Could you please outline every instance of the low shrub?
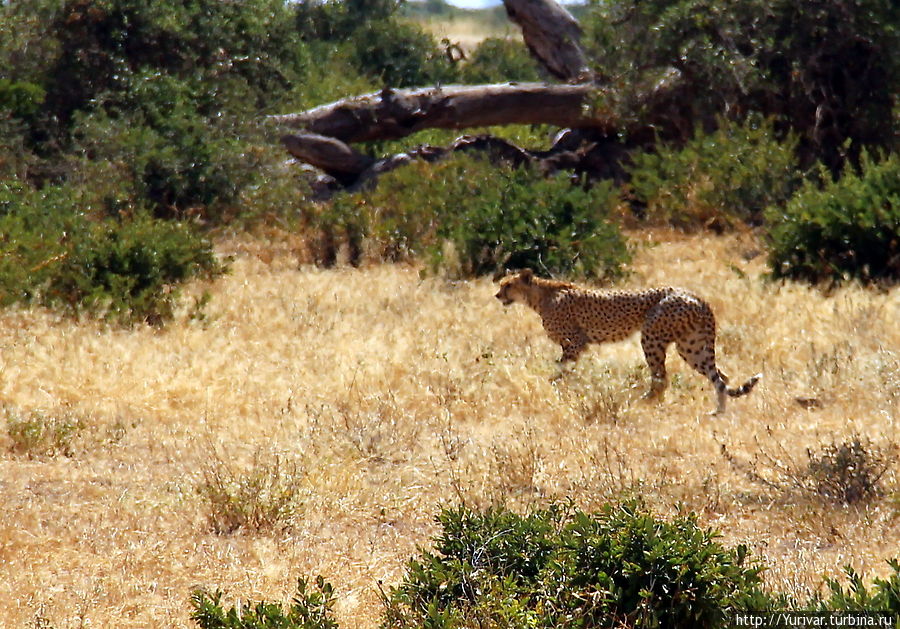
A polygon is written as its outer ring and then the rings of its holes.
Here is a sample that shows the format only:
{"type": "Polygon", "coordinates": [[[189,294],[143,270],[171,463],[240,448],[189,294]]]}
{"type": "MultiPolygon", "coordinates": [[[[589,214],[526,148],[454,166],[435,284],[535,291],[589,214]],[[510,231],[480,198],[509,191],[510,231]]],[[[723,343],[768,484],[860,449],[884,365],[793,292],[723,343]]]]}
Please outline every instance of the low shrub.
{"type": "MultiPolygon", "coordinates": [[[[668,520],[655,517],[640,501],[630,500],[588,514],[568,505],[553,505],[521,515],[498,506],[481,512],[464,506],[443,509],[436,519],[440,527],[431,550],[423,549],[408,562],[401,584],[381,592],[384,609],[381,626],[385,629],[443,629],[477,627],[621,627],[710,628],[731,626],[737,612],[766,612],[771,625],[778,610],[801,610],[807,614],[831,612],[878,612],[896,616],[900,611],[900,561],[888,560],[893,572],[867,586],[860,575],[847,566],[848,586],[826,577],[827,590],[803,601],[765,590],[760,573],[763,567],[750,561],[746,547],[727,548],[718,542],[714,531],[700,527],[694,514],[682,514],[668,520]]],[[[301,578],[291,607],[262,600],[224,609],[222,591],[195,590],[191,597],[192,619],[203,629],[337,629],[330,613],[334,604],[333,588],[319,576],[313,586],[301,578]]]]}
{"type": "MultiPolygon", "coordinates": [[[[815,449],[807,448],[805,464],[800,462],[775,440],[760,449],[751,460],[743,460],[731,453],[724,443],[720,444],[723,457],[734,467],[752,481],[780,493],[794,493],[841,504],[853,504],[873,499],[882,495],[881,478],[896,464],[898,445],[891,440],[879,445],[868,438],[852,434],[842,440],[823,445],[815,449]]],[[[768,430],[769,436],[774,437],[772,431],[768,430]]]]}
{"type": "Polygon", "coordinates": [[[810,486],[820,495],[839,503],[852,504],[876,497],[881,494],[880,482],[885,473],[890,469],[896,457],[896,448],[880,448],[867,439],[855,435],[839,443],[832,442],[824,447],[817,453],[809,453],[809,462],[806,473],[810,486]]]}
{"type": "Polygon", "coordinates": [[[859,171],[848,166],[840,179],[834,181],[824,169],[820,177],[821,185],[809,180],[783,207],[773,206],[767,212],[771,241],[769,264],[774,277],[808,281],[835,283],[852,278],[867,283],[896,283],[900,278],[900,155],[894,154],[878,161],[863,153],[859,171]]]}
{"type": "Polygon", "coordinates": [[[297,592],[290,606],[286,610],[281,604],[263,601],[253,603],[248,601],[239,607],[223,608],[222,601],[224,594],[220,589],[211,594],[198,589],[191,595],[191,603],[193,610],[191,617],[201,629],[337,629],[337,624],[331,616],[335,600],[333,587],[320,576],[317,576],[312,587],[305,578],[298,579],[297,592]]]}
{"type": "Polygon", "coordinates": [[[880,612],[894,615],[895,623],[900,613],[900,562],[896,559],[891,559],[887,561],[893,572],[885,578],[875,578],[870,588],[866,586],[861,576],[849,566],[845,567],[848,582],[848,586],[844,587],[838,580],[830,578],[826,579],[826,584],[828,588],[828,595],[817,599],[813,606],[821,610],[830,611],[880,612]]]}
{"type": "Polygon", "coordinates": [[[416,25],[391,18],[377,20],[366,20],[356,29],[349,43],[350,59],[360,71],[387,86],[398,88],[449,82],[455,78],[455,72],[451,64],[438,48],[432,36],[416,25]]]}
{"type": "Polygon", "coordinates": [[[618,626],[709,627],[724,626],[733,610],[765,609],[774,602],[763,589],[759,567],[748,565],[746,547],[727,549],[715,541],[716,533],[699,527],[693,514],[667,521],[656,518],[638,501],[608,506],[593,515],[557,506],[522,516],[498,508],[479,515],[464,508],[446,510],[437,518],[443,529],[437,538],[435,551],[423,551],[420,558],[409,561],[404,581],[386,595],[385,627],[547,626],[618,626]]]}
{"type": "Polygon", "coordinates": [[[295,463],[277,454],[270,455],[257,452],[249,469],[245,471],[236,471],[225,461],[215,458],[204,470],[204,477],[197,487],[197,492],[203,501],[209,523],[214,532],[224,534],[245,531],[253,532],[279,530],[287,528],[300,505],[300,482],[303,476],[295,463]]]}
{"type": "Polygon", "coordinates": [[[475,85],[510,81],[527,82],[540,80],[539,67],[531,56],[523,43],[519,41],[497,37],[489,37],[481,42],[461,65],[460,76],[463,83],[475,85]]]}
{"type": "Polygon", "coordinates": [[[29,457],[62,455],[68,457],[73,456],[75,443],[78,437],[85,427],[84,422],[79,418],[65,415],[61,416],[50,416],[40,413],[30,413],[26,415],[7,416],[7,433],[12,442],[11,451],[18,454],[23,454],[29,457]]]}
{"type": "Polygon", "coordinates": [[[795,157],[797,141],[793,135],[782,141],[777,139],[771,123],[751,119],[741,124],[720,119],[718,129],[709,133],[700,131],[683,147],[669,146],[659,143],[654,151],[635,155],[629,170],[631,195],[648,221],[667,223],[682,229],[694,230],[706,227],[727,228],[742,223],[759,223],[767,206],[780,204],[786,201],[799,183],[795,157]]]}
{"type": "Polygon", "coordinates": [[[179,286],[193,278],[211,278],[225,270],[214,255],[211,243],[185,223],[161,221],[140,213],[132,217],[97,219],[87,216],[79,203],[79,192],[71,187],[49,186],[38,192],[20,184],[0,182],[0,302],[4,306],[18,301],[35,302],[73,314],[90,313],[124,323],[140,321],[157,324],[171,318],[180,295],[179,286]]]}
{"type": "Polygon", "coordinates": [[[531,267],[546,274],[567,274],[607,278],[619,276],[628,257],[627,245],[617,226],[607,219],[619,198],[607,182],[588,189],[563,175],[546,178],[528,168],[492,165],[477,158],[459,155],[434,163],[416,162],[384,175],[375,189],[341,197],[319,218],[324,233],[331,236],[331,242],[345,241],[351,250],[383,260],[397,260],[421,256],[429,260],[431,269],[467,277],[501,272],[507,268],[531,267]]]}

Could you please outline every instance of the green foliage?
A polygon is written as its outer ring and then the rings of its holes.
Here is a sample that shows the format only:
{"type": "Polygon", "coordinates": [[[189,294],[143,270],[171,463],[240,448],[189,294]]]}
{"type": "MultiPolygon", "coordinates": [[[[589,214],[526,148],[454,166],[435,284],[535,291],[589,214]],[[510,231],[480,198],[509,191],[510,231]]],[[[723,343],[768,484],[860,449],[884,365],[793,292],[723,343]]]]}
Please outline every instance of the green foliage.
{"type": "MultiPolygon", "coordinates": [[[[523,168],[503,170],[481,181],[469,181],[477,191],[471,201],[459,197],[456,213],[447,205],[441,235],[452,244],[464,275],[496,274],[507,268],[535,268],[552,275],[571,274],[588,277],[615,278],[621,274],[621,266],[628,256],[624,240],[616,226],[607,219],[618,198],[610,183],[602,182],[587,190],[564,174],[543,178],[523,168]]],[[[432,258],[439,263],[446,262],[445,250],[432,249],[432,258]]]]}
{"type": "Polygon", "coordinates": [[[340,2],[332,2],[325,0],[314,0],[307,2],[298,3],[295,9],[295,23],[298,35],[306,41],[320,40],[341,42],[351,39],[357,28],[367,20],[379,21],[389,19],[398,11],[400,4],[397,0],[347,0],[340,2]]]}
{"type": "Polygon", "coordinates": [[[31,413],[26,416],[8,416],[7,421],[7,433],[12,442],[11,449],[15,453],[28,455],[28,457],[44,455],[52,456],[59,454],[66,456],[72,456],[74,452],[74,442],[85,426],[82,420],[76,417],[64,416],[59,417],[49,416],[39,413],[31,413]]]}
{"type": "Polygon", "coordinates": [[[130,218],[94,220],[84,214],[73,189],[64,187],[48,187],[40,191],[32,191],[21,185],[2,183],[0,189],[0,303],[6,305],[20,301],[34,301],[72,313],[104,313],[112,319],[124,322],[141,321],[159,323],[171,317],[180,294],[178,286],[195,277],[209,278],[223,271],[213,253],[211,244],[186,224],[159,221],[142,214],[130,218]]]}
{"type": "Polygon", "coordinates": [[[699,132],[681,148],[660,143],[654,151],[635,155],[629,170],[632,198],[646,210],[646,217],[653,222],[661,221],[685,229],[694,229],[713,224],[720,228],[741,223],[759,223],[766,206],[785,203],[799,182],[795,159],[796,138],[790,137],[784,141],[777,141],[771,123],[748,122],[741,124],[721,120],[718,128],[711,133],[699,132]]]}
{"type": "Polygon", "coordinates": [[[772,207],[767,212],[771,242],[769,262],[774,277],[833,283],[852,278],[867,283],[881,282],[890,283],[900,280],[900,156],[895,153],[877,162],[864,153],[859,173],[848,166],[839,180],[833,181],[828,173],[821,173],[821,186],[812,181],[806,182],[784,207],[772,207]]]}
{"type": "Polygon", "coordinates": [[[699,527],[693,514],[668,521],[657,519],[638,502],[628,502],[591,514],[555,506],[520,516],[500,508],[477,514],[464,508],[445,510],[438,518],[443,530],[435,540],[435,551],[422,551],[421,558],[410,560],[404,580],[386,596],[385,627],[544,626],[575,626],[708,627],[725,626],[730,612],[765,608],[773,602],[763,590],[758,567],[747,566],[747,548],[726,549],[715,541],[715,533],[699,527]]]}
{"type": "Polygon", "coordinates": [[[454,71],[448,60],[438,48],[432,37],[416,25],[395,20],[365,21],[354,33],[350,46],[350,57],[355,67],[381,84],[393,87],[406,87],[448,82],[454,78],[454,71]]]}
{"type": "Polygon", "coordinates": [[[712,120],[723,111],[776,117],[798,133],[805,166],[819,158],[834,171],[844,161],[846,142],[851,141],[851,153],[866,145],[888,146],[895,143],[891,111],[900,80],[899,58],[892,52],[900,47],[900,5],[892,0],[760,0],[723,2],[716,0],[629,0],[593,3],[591,12],[581,20],[586,32],[583,41],[598,68],[623,92],[651,84],[666,69],[675,69],[685,83],[685,113],[695,124],[712,120]]]}
{"type": "Polygon", "coordinates": [[[900,612],[900,561],[892,559],[887,561],[893,572],[886,578],[876,578],[873,582],[871,587],[866,587],[861,576],[849,566],[844,568],[849,582],[846,588],[835,579],[830,578],[826,580],[830,595],[815,602],[814,607],[827,611],[884,612],[893,615],[896,619],[900,612]]]}
{"type": "Polygon", "coordinates": [[[546,273],[604,277],[617,277],[628,255],[624,239],[607,217],[618,198],[607,183],[588,189],[562,175],[546,178],[527,168],[495,167],[483,161],[462,155],[434,163],[416,162],[382,176],[376,189],[337,198],[329,212],[320,218],[325,233],[346,238],[354,249],[365,249],[376,259],[394,260],[426,254],[435,270],[441,267],[464,276],[500,273],[506,268],[532,267],[546,273]]]}
{"type": "Polygon", "coordinates": [[[267,531],[285,529],[300,506],[300,492],[301,472],[294,463],[277,454],[267,455],[256,453],[251,468],[245,472],[240,473],[232,469],[228,462],[216,458],[204,471],[204,478],[197,488],[198,495],[203,499],[211,527],[217,533],[226,534],[238,531],[267,531]]]}
{"type": "Polygon", "coordinates": [[[74,129],[77,147],[93,161],[116,165],[120,177],[130,184],[134,203],[149,203],[158,217],[180,217],[186,214],[197,214],[206,219],[216,219],[234,203],[241,191],[256,181],[259,160],[250,149],[251,129],[245,128],[238,132],[238,123],[233,116],[221,116],[209,121],[197,112],[198,99],[196,95],[201,86],[166,75],[143,74],[130,77],[127,93],[110,95],[103,107],[86,116],[78,116],[74,129]]]}
{"type": "Polygon", "coordinates": [[[298,578],[297,592],[289,608],[285,610],[281,604],[263,601],[254,603],[246,602],[239,607],[224,609],[222,605],[223,591],[217,590],[211,594],[198,589],[191,595],[191,603],[193,610],[191,617],[201,629],[337,629],[337,624],[332,617],[332,610],[335,600],[333,587],[320,576],[317,576],[312,587],[305,578],[298,578]]]}
{"type": "Polygon", "coordinates": [[[487,38],[479,44],[462,65],[460,72],[460,79],[463,83],[472,84],[482,84],[511,81],[527,82],[541,80],[538,66],[522,42],[503,38],[487,38]]]}
{"type": "Polygon", "coordinates": [[[16,118],[26,118],[34,115],[38,110],[46,95],[44,89],[37,85],[31,83],[6,79],[0,79],[0,117],[10,116],[16,118]]]}
{"type": "Polygon", "coordinates": [[[340,2],[327,2],[317,1],[296,3],[295,18],[300,37],[312,46],[318,55],[340,55],[345,57],[354,70],[381,86],[402,87],[424,85],[440,82],[449,82],[456,75],[452,65],[439,49],[432,36],[416,23],[398,18],[400,3],[395,0],[348,0],[340,2]]]}
{"type": "Polygon", "coordinates": [[[87,107],[92,99],[103,93],[127,91],[132,74],[155,71],[182,77],[200,77],[207,82],[226,86],[236,77],[253,86],[258,106],[266,102],[268,93],[285,86],[298,64],[300,49],[293,40],[290,9],[280,0],[250,0],[246,2],[219,2],[215,0],[199,0],[195,2],[144,2],[140,0],[67,0],[51,25],[50,32],[60,43],[60,53],[50,70],[48,99],[53,115],[64,121],[69,120],[74,111],[87,107]]]}

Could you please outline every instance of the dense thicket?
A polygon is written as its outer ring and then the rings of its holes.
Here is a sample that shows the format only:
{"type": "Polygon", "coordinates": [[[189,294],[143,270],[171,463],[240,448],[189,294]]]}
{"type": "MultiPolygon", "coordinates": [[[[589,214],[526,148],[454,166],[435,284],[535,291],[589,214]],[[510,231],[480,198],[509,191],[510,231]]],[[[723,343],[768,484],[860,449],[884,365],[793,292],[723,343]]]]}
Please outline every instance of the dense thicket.
{"type": "MultiPolygon", "coordinates": [[[[5,213],[63,213],[53,224],[100,224],[113,232],[135,220],[180,220],[193,238],[181,243],[202,258],[209,243],[199,234],[203,228],[244,225],[263,219],[309,231],[312,250],[321,245],[322,217],[346,214],[354,201],[337,199],[333,208],[314,204],[303,197],[310,177],[288,164],[261,121],[266,114],[306,108],[383,87],[533,80],[544,75],[520,41],[489,39],[462,59],[450,41],[440,42],[405,17],[397,0],[195,2],[120,0],[36,0],[0,3],[0,182],[20,197],[5,213]],[[68,194],[74,203],[52,201],[68,194]]],[[[866,148],[885,156],[896,150],[900,7],[890,0],[729,1],[687,0],[621,1],[579,9],[586,49],[602,84],[614,87],[612,101],[593,103],[641,117],[641,109],[629,109],[630,98],[645,86],[677,75],[681,87],[678,111],[670,111],[669,134],[641,138],[626,169],[600,159],[590,167],[632,183],[620,192],[642,218],[688,227],[782,220],[779,209],[811,166],[819,160],[836,176],[866,148]]],[[[574,255],[582,272],[611,273],[610,260],[591,257],[591,234],[615,234],[608,210],[613,201],[523,220],[487,210],[460,214],[430,235],[454,244],[459,270],[479,274],[519,260],[561,273],[570,268],[552,260],[574,255]],[[510,251],[508,243],[522,240],[522,224],[529,225],[533,259],[510,251]],[[544,227],[553,232],[547,239],[534,235],[544,227]],[[487,263],[484,251],[501,252],[487,263]],[[477,234],[495,234],[479,245],[477,234]],[[564,253],[573,242],[584,250],[564,253]]],[[[554,129],[520,128],[498,132],[541,149],[554,129]]],[[[391,234],[391,224],[359,214],[345,225],[366,225],[366,234],[391,234]]],[[[41,250],[35,243],[62,235],[19,231],[16,248],[41,250]]],[[[781,271],[795,257],[777,260],[779,274],[815,280],[828,274],[821,269],[781,271]]],[[[50,284],[8,289],[3,300],[35,298],[50,284]]],[[[399,151],[399,143],[379,142],[364,149],[373,158],[399,151]]],[[[412,215],[417,209],[405,195],[385,192],[398,198],[392,215],[412,215]]],[[[63,269],[55,254],[34,263],[49,277],[63,269]]],[[[499,169],[484,187],[502,188],[514,176],[499,169]]],[[[419,141],[447,143],[450,131],[420,133],[419,141]]],[[[896,233],[892,212],[880,212],[881,232],[896,233]]],[[[626,146],[629,138],[606,138],[594,147],[626,146]]],[[[536,180],[513,187],[547,195],[536,180]]],[[[564,170],[573,153],[552,163],[550,170],[564,170]]],[[[434,260],[440,245],[416,249],[434,260]]],[[[883,261],[876,266],[892,277],[895,265],[883,261]]],[[[441,8],[433,1],[421,9],[433,14],[441,8]]],[[[421,164],[423,172],[437,172],[437,164],[421,164]]],[[[387,259],[396,258],[396,246],[385,249],[387,259]]],[[[602,196],[611,198],[621,191],[609,187],[602,196]]]]}
{"type": "Polygon", "coordinates": [[[603,78],[627,90],[656,81],[667,72],[676,71],[683,85],[683,110],[678,113],[695,126],[714,127],[717,115],[741,119],[751,112],[776,119],[780,127],[792,129],[799,134],[801,163],[806,167],[818,159],[838,173],[848,152],[855,158],[864,146],[896,147],[896,100],[900,84],[900,58],[893,52],[900,48],[900,5],[892,0],[659,0],[597,3],[582,21],[586,29],[585,44],[603,78]]]}

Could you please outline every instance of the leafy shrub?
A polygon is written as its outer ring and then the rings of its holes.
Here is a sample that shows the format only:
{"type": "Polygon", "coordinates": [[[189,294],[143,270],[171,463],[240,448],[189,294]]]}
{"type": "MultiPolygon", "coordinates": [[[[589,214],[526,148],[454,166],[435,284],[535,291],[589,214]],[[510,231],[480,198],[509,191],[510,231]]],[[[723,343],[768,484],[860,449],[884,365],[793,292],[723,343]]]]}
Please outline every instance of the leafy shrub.
{"type": "Polygon", "coordinates": [[[251,468],[242,474],[232,469],[227,462],[217,459],[204,470],[204,478],[196,490],[205,503],[209,523],[215,532],[225,534],[240,531],[262,531],[283,529],[288,526],[300,503],[300,486],[301,474],[296,465],[280,456],[256,453],[251,468]]]}
{"type": "Polygon", "coordinates": [[[0,184],[0,303],[5,305],[19,301],[33,301],[77,315],[83,312],[106,315],[118,321],[160,323],[171,317],[180,295],[179,286],[194,277],[210,278],[224,271],[213,253],[211,243],[185,224],[161,221],[139,214],[131,218],[94,220],[84,214],[78,200],[78,192],[68,187],[49,187],[36,192],[20,185],[0,184]]]}
{"type": "Polygon", "coordinates": [[[390,19],[397,12],[402,4],[396,0],[369,0],[341,2],[330,2],[326,0],[314,0],[309,2],[297,3],[294,7],[294,16],[296,32],[305,41],[319,40],[329,42],[349,40],[361,23],[367,20],[381,21],[390,19]]]}
{"type": "Polygon", "coordinates": [[[796,139],[790,137],[784,142],[776,140],[772,124],[751,122],[740,124],[721,120],[718,129],[710,133],[699,132],[682,149],[659,143],[655,151],[635,155],[629,170],[631,191],[634,200],[643,207],[649,220],[668,223],[683,229],[696,229],[706,226],[729,227],[741,222],[759,222],[766,207],[786,202],[799,182],[795,162],[796,139]]]}
{"type": "Polygon", "coordinates": [[[424,550],[420,559],[410,560],[404,581],[386,596],[385,627],[462,627],[476,624],[494,626],[618,626],[709,627],[724,626],[730,612],[764,608],[773,602],[763,590],[758,567],[746,566],[747,548],[726,549],[715,541],[715,533],[698,527],[695,516],[681,516],[669,522],[657,519],[638,503],[629,502],[589,514],[557,506],[520,516],[498,508],[479,515],[462,508],[444,511],[437,519],[442,526],[434,552],[424,550]]]}
{"type": "Polygon", "coordinates": [[[826,173],[822,173],[822,185],[807,181],[784,207],[773,207],[766,213],[770,226],[771,244],[769,262],[774,277],[833,283],[852,278],[868,283],[880,282],[891,283],[900,280],[900,155],[895,153],[877,162],[863,153],[859,173],[848,166],[841,178],[835,181],[826,173]]]}
{"type": "Polygon", "coordinates": [[[0,44],[0,61],[13,65],[11,75],[26,78],[0,87],[0,102],[13,99],[18,111],[30,113],[11,130],[0,112],[0,143],[21,144],[18,156],[0,156],[0,170],[41,182],[70,182],[103,167],[118,172],[130,202],[143,207],[151,207],[158,216],[199,216],[207,221],[224,222],[231,216],[241,191],[257,182],[263,132],[256,126],[262,112],[271,111],[283,101],[293,86],[304,84],[311,64],[306,45],[296,39],[292,8],[279,0],[248,0],[244,2],[197,1],[188,3],[165,0],[149,3],[133,0],[38,0],[0,9],[0,34],[16,27],[27,32],[27,47],[13,52],[0,44]]]}
{"type": "Polygon", "coordinates": [[[339,234],[360,250],[364,243],[375,258],[395,260],[420,255],[427,256],[435,270],[441,267],[464,276],[497,273],[508,267],[532,267],[547,273],[607,277],[617,277],[628,254],[624,239],[616,226],[607,219],[617,197],[608,183],[587,189],[561,175],[546,179],[528,168],[496,167],[480,160],[460,155],[432,164],[416,162],[382,176],[376,189],[338,198],[331,209],[320,218],[326,233],[339,234]]]}
{"type": "Polygon", "coordinates": [[[246,128],[237,134],[238,123],[233,116],[221,115],[210,121],[198,113],[200,85],[165,75],[142,74],[130,77],[126,94],[106,94],[101,101],[105,106],[86,116],[77,116],[74,132],[78,147],[93,160],[113,165],[127,184],[137,202],[149,204],[159,217],[180,217],[193,214],[212,220],[237,199],[241,191],[256,181],[258,161],[249,149],[252,132],[246,128]]]}
{"type": "Polygon", "coordinates": [[[157,221],[144,215],[119,223],[110,220],[90,226],[85,232],[84,238],[72,244],[43,291],[43,300],[51,305],[61,305],[77,313],[82,310],[99,312],[105,310],[115,319],[159,323],[172,317],[179,293],[176,287],[194,277],[211,277],[222,270],[213,253],[211,243],[199,237],[185,224],[157,221]]]}
{"type": "Polygon", "coordinates": [[[481,41],[462,66],[460,76],[462,82],[470,84],[481,84],[510,81],[526,82],[531,81],[538,81],[540,77],[538,66],[522,42],[504,38],[491,37],[481,41]]]}
{"type": "Polygon", "coordinates": [[[396,87],[418,86],[438,82],[446,83],[454,77],[454,71],[448,60],[437,47],[432,36],[413,24],[389,19],[364,22],[354,33],[350,42],[351,59],[355,67],[387,86],[396,87]]]}
{"type": "Polygon", "coordinates": [[[848,139],[852,154],[863,146],[896,146],[895,124],[891,113],[900,80],[897,55],[888,52],[900,48],[900,5],[886,0],[821,1],[817,0],[777,1],[762,0],[722,3],[710,0],[629,0],[592,3],[581,23],[586,32],[582,42],[596,66],[625,91],[647,84],[664,70],[675,68],[686,96],[682,112],[695,123],[711,123],[719,112],[753,113],[776,118],[799,135],[801,160],[804,168],[819,159],[833,170],[846,158],[848,139]]]}
{"type": "Polygon", "coordinates": [[[39,86],[28,82],[14,81],[5,78],[0,80],[0,117],[9,116],[16,118],[24,118],[32,116],[37,112],[46,95],[45,90],[39,86]]]}
{"type": "Polygon", "coordinates": [[[130,76],[144,73],[196,78],[208,85],[217,84],[219,96],[224,95],[233,78],[239,77],[253,86],[251,104],[259,106],[268,100],[267,94],[286,86],[286,80],[295,74],[303,60],[292,30],[292,12],[280,0],[249,0],[237,3],[204,0],[188,3],[170,1],[149,3],[138,0],[66,0],[49,25],[48,35],[58,40],[59,54],[49,72],[48,113],[67,122],[76,110],[93,108],[90,101],[103,94],[127,92],[130,76]]]}
{"type": "Polygon", "coordinates": [[[830,595],[814,602],[814,606],[820,609],[831,611],[881,612],[893,615],[895,620],[900,613],[900,562],[896,559],[891,559],[887,562],[893,572],[885,579],[878,578],[874,579],[871,588],[866,587],[861,576],[848,565],[845,569],[849,583],[848,587],[844,588],[836,579],[828,578],[826,582],[830,595]]]}
{"type": "Polygon", "coordinates": [[[217,590],[211,594],[198,589],[191,595],[191,603],[193,610],[191,617],[201,629],[337,629],[337,623],[331,617],[335,600],[333,587],[320,576],[316,576],[313,589],[305,578],[298,578],[297,592],[290,607],[286,610],[280,604],[263,601],[254,603],[246,602],[239,608],[233,607],[226,611],[222,606],[223,591],[217,590]]]}
{"type": "Polygon", "coordinates": [[[26,455],[30,457],[38,455],[47,455],[51,456],[59,454],[69,457],[74,454],[74,442],[85,426],[82,420],[76,417],[66,416],[55,417],[37,413],[31,413],[26,416],[11,416],[7,418],[7,432],[12,441],[11,450],[16,453],[26,455]]]}

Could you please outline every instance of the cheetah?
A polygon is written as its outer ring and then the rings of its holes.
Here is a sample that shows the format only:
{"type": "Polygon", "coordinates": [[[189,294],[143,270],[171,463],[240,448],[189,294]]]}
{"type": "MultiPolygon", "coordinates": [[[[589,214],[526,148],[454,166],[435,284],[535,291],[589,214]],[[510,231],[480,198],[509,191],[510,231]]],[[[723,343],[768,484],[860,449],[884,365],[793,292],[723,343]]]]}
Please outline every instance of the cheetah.
{"type": "Polygon", "coordinates": [[[679,354],[691,367],[711,381],[715,388],[717,407],[711,414],[716,415],[725,412],[727,396],[738,397],[750,393],[762,375],[758,373],[738,388],[727,388],[728,378],[715,364],[715,318],[709,304],[682,288],[664,287],[638,291],[599,291],[582,288],[570,283],[539,278],[529,268],[503,278],[496,296],[505,307],[517,301],[529,306],[541,316],[543,326],[550,338],[562,348],[559,371],[554,378],[558,378],[572,367],[588,344],[621,341],[636,331],[641,330],[641,344],[651,375],[650,388],[644,399],[660,398],[668,384],[665,364],[667,347],[674,342],[679,354]]]}

